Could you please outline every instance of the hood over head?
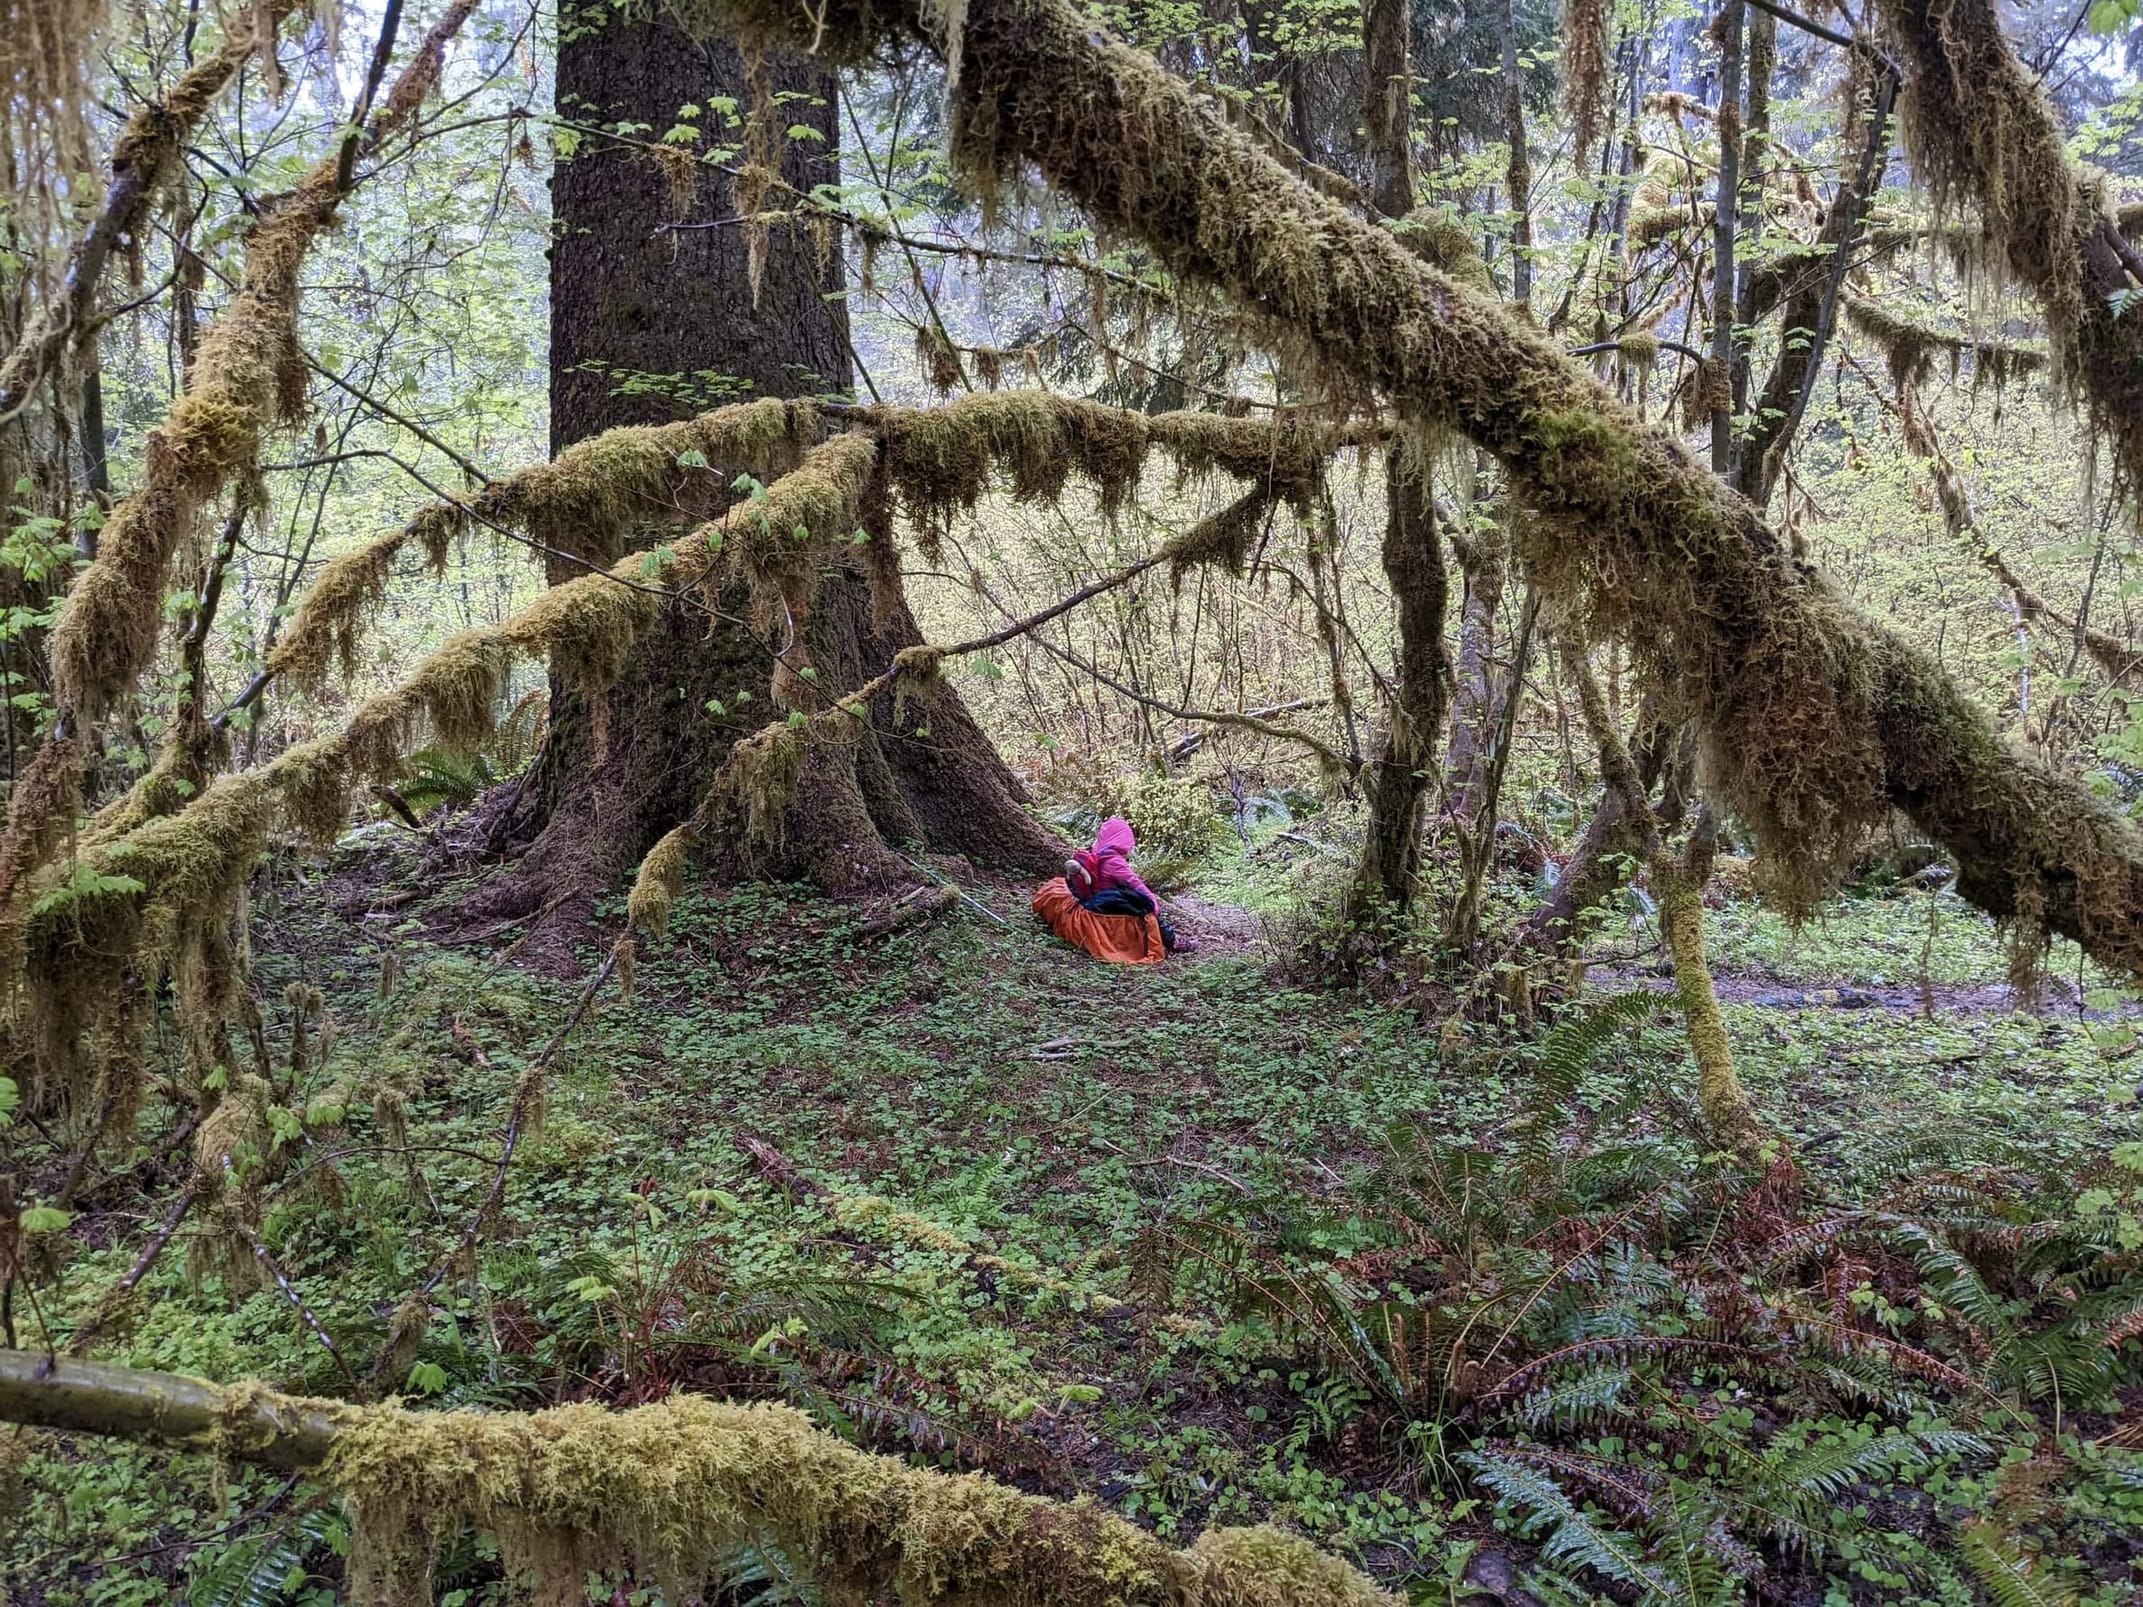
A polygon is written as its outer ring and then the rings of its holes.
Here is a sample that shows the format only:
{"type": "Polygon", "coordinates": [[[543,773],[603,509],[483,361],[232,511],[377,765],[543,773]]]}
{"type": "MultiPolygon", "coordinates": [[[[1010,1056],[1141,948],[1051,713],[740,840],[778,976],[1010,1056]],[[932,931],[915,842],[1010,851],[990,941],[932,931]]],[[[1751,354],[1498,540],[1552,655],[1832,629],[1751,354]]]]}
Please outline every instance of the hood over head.
{"type": "Polygon", "coordinates": [[[1095,850],[1099,853],[1117,852],[1129,858],[1136,846],[1134,833],[1128,822],[1121,817],[1111,817],[1100,826],[1095,842],[1095,850]]]}

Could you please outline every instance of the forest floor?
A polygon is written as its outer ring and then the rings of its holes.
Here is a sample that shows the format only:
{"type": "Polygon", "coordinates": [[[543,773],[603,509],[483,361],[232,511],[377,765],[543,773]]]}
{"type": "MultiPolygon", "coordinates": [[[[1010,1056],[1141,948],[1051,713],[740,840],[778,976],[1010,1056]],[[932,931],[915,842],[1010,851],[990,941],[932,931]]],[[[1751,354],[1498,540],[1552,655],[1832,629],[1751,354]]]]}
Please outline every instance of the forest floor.
{"type": "MultiPolygon", "coordinates": [[[[1288,880],[1269,854],[1228,859],[1184,902],[1204,950],[1156,969],[1109,969],[1065,949],[1030,919],[1022,887],[972,884],[1003,926],[963,908],[873,939],[866,913],[772,886],[687,893],[667,941],[640,955],[629,1001],[612,989],[551,1057],[543,1120],[516,1154],[500,1209],[440,1291],[430,1333],[387,1382],[443,1404],[527,1407],[570,1397],[640,1402],[683,1386],[796,1401],[864,1443],[988,1471],[1039,1492],[1092,1495],[1177,1540],[1210,1525],[1278,1518],[1433,1600],[1537,1600],[1538,1525],[1466,1471],[1437,1421],[1500,1445],[1509,1434],[1391,1326],[1389,1304],[1451,1287],[1450,1245],[1398,1220],[1408,1156],[1518,1153],[1552,1123],[1556,1189],[1574,1188],[1573,1158],[1639,1155],[1653,1199],[1716,1166],[1690,1118],[1691,1081],[1674,1014],[1635,1004],[1570,1067],[1576,1103],[1556,1111],[1538,1052],[1508,1030],[1288,983],[1277,966],[1293,920],[1288,880]],[[1349,1338],[1374,1307],[1380,1344],[1349,1338]]],[[[490,1184],[515,1083],[567,1020],[580,981],[427,935],[458,889],[419,883],[408,847],[345,857],[327,877],[285,864],[253,907],[263,998],[319,989],[334,1038],[298,1075],[297,1103],[338,1100],[263,1173],[261,1229],[303,1304],[218,1259],[207,1238],[158,1264],[138,1323],[103,1349],[114,1360],[345,1394],[381,1353],[391,1313],[464,1232],[490,1184]]],[[[1889,1201],[1924,1158],[2007,1178],[2096,1180],[2116,1145],[2136,1141],[2143,1062],[2106,1016],[2123,1005],[2086,976],[2030,1013],[2012,1008],[1999,938],[1951,896],[1843,899],[1798,932],[1747,902],[1712,911],[1710,935],[1740,1069],[1761,1112],[1795,1153],[1807,1220],[1889,1201]]],[[[1741,1521],[1727,1527],[1770,1558],[1767,1601],[1975,1600],[1950,1542],[2003,1499],[2002,1469],[2062,1450],[2064,1472],[2005,1524],[2024,1573],[2075,1569],[2076,1600],[2133,1601],[2143,1571],[2143,1475],[2120,1447],[2139,1419],[2132,1363],[2110,1397],[2050,1428],[1940,1402],[1894,1407],[1919,1444],[1812,1488],[1871,1534],[1813,1558],[1741,1521]]],[[[212,1468],[208,1458],[57,1441],[31,1461],[29,1506],[9,1548],[10,1600],[24,1605],[323,1601],[339,1520],[301,1484],[212,1468]]],[[[84,1197],[67,1278],[40,1296],[47,1332],[67,1329],[132,1262],[177,1173],[152,1111],[137,1165],[84,1197]]],[[[1688,1248],[1662,1243],[1594,1277],[1639,1331],[1673,1332],[1688,1248]]],[[[1774,1401],[1750,1433],[1865,1446],[1872,1416],[1774,1401]]],[[[1836,1305],[1932,1346],[1872,1251],[1836,1305]]],[[[1606,945],[1585,997],[1659,988],[1641,921],[1606,945]]],[[[442,1602],[492,1600],[496,1558],[465,1538],[442,1565],[442,1602]]],[[[290,1011],[268,1024],[279,1055],[290,1011]]]]}

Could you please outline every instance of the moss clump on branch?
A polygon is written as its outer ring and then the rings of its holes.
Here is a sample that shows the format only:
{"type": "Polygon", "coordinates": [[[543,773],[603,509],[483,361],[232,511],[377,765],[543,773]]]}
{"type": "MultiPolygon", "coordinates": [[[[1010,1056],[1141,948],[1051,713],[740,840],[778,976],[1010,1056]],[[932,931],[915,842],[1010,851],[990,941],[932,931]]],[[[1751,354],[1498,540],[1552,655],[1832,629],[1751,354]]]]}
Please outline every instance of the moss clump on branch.
{"type": "Polygon", "coordinates": [[[1246,572],[1256,541],[1264,529],[1275,499],[1264,489],[1254,489],[1173,538],[1165,547],[1172,581],[1179,582],[1193,568],[1203,564],[1216,564],[1239,578],[1246,572]]]}
{"type": "Polygon", "coordinates": [[[535,465],[485,490],[472,509],[487,520],[523,529],[544,545],[585,557],[606,551],[616,533],[635,520],[675,520],[694,474],[723,496],[741,469],[763,476],[787,473],[819,432],[817,410],[809,403],[764,399],[727,407],[675,424],[615,428],[573,445],[547,463],[535,465]]]}
{"type": "Polygon", "coordinates": [[[1493,280],[1477,239],[1459,216],[1449,208],[1426,205],[1391,226],[1392,236],[1422,261],[1456,281],[1489,295],[1494,292],[1493,280]]]}
{"type": "Polygon", "coordinates": [[[665,834],[645,856],[629,895],[627,906],[629,924],[634,930],[658,938],[665,933],[674,901],[682,886],[688,855],[697,831],[689,820],[665,834]]]}
{"type": "Polygon", "coordinates": [[[354,673],[361,634],[392,578],[394,564],[410,534],[406,526],[330,561],[300,601],[288,632],[268,657],[266,668],[273,674],[287,674],[305,689],[317,688],[338,661],[345,677],[354,673]]]}

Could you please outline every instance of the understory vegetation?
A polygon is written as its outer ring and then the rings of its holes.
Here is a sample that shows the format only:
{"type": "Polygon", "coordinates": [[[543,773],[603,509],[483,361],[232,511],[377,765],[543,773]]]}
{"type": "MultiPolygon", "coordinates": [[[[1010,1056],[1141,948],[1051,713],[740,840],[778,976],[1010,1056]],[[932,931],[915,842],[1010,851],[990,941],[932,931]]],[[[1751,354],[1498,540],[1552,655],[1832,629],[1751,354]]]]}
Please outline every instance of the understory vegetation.
{"type": "Polygon", "coordinates": [[[2143,1600],[2143,43],[2137,0],[2052,11],[2005,0],[1234,0],[873,0],[7,0],[0,30],[0,1590],[11,1607],[840,1607],[2119,1606],[2143,1600]]]}
{"type": "MultiPolygon", "coordinates": [[[[1178,1543],[1210,1525],[1277,1519],[1432,1600],[1492,1593],[1515,1574],[1536,1597],[1616,1587],[1663,1599],[1719,1600],[1759,1577],[1773,1595],[1967,1601],[2023,1580],[2044,1599],[2124,1600],[2143,1512],[2132,1434],[2143,1178],[2132,1059],[2109,1058],[2098,1021],[1856,998],[1919,983],[1929,902],[1951,928],[1923,975],[1941,989],[2000,965],[1990,932],[1946,895],[1850,898],[1797,938],[1737,901],[1719,962],[1750,996],[1726,1011],[1749,1090],[1800,1159],[1797,1177],[1718,1154],[1700,1131],[1671,1001],[1644,985],[1645,966],[1573,1005],[1544,1037],[1471,1030],[1425,1054],[1419,1012],[1274,979],[1270,952],[1227,953],[1126,986],[1100,968],[1071,969],[1048,934],[974,915],[873,938],[859,912],[784,886],[685,895],[667,947],[552,1056],[545,1101],[491,1225],[410,1339],[397,1312],[492,1185],[498,1115],[574,1006],[575,985],[425,939],[417,853],[343,852],[318,887],[272,871],[257,922],[280,1122],[238,1162],[286,1291],[244,1256],[152,1272],[115,1360],[338,1396],[366,1377],[428,1407],[654,1402],[679,1389],[796,1404],[855,1442],[1060,1496],[1086,1491],[1178,1543]]],[[[302,1600],[334,1579],[347,1532],[334,1501],[300,1479],[219,1466],[217,1456],[49,1443],[31,1452],[10,1574],[25,1601],[302,1600]]],[[[100,1308],[135,1256],[125,1238],[75,1249],[66,1283],[37,1293],[37,1320],[63,1331],[100,1308]]],[[[141,1163],[80,1197],[96,1221],[154,1212],[188,1135],[149,1126],[141,1163]]],[[[1297,906],[1270,827],[1216,860],[1283,929],[1297,906]]],[[[489,1600],[497,1547],[463,1535],[439,1559],[440,1599],[489,1600]]],[[[801,1590],[794,1558],[747,1547],[733,1559],[732,1589],[801,1590]]],[[[1010,915],[1025,890],[978,884],[977,900],[1010,915]]]]}

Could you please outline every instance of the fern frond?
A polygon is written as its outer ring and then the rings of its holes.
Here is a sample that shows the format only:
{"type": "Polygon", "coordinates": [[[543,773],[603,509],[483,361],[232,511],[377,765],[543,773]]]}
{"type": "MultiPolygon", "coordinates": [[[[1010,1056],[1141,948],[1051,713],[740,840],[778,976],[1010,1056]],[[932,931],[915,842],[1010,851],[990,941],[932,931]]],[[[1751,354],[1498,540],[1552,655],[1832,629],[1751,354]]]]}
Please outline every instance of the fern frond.
{"type": "Polygon", "coordinates": [[[2073,1607],[2079,1596],[2063,1577],[2058,1567],[2044,1558],[2027,1555],[1995,1523],[1983,1522],[1966,1526],[1959,1534],[1959,1552],[1995,1607],[2073,1607]]]}
{"type": "Polygon", "coordinates": [[[1552,1477],[1510,1454],[1484,1449],[1463,1453],[1458,1460],[1471,1469],[1479,1482],[1520,1514],[1529,1530],[1542,1533],[1541,1554],[1549,1562],[1586,1568],[1612,1582],[1644,1591],[1650,1598],[1679,1603],[1691,1600],[1680,1584],[1646,1557],[1643,1542],[1579,1509],[1552,1477]]]}

